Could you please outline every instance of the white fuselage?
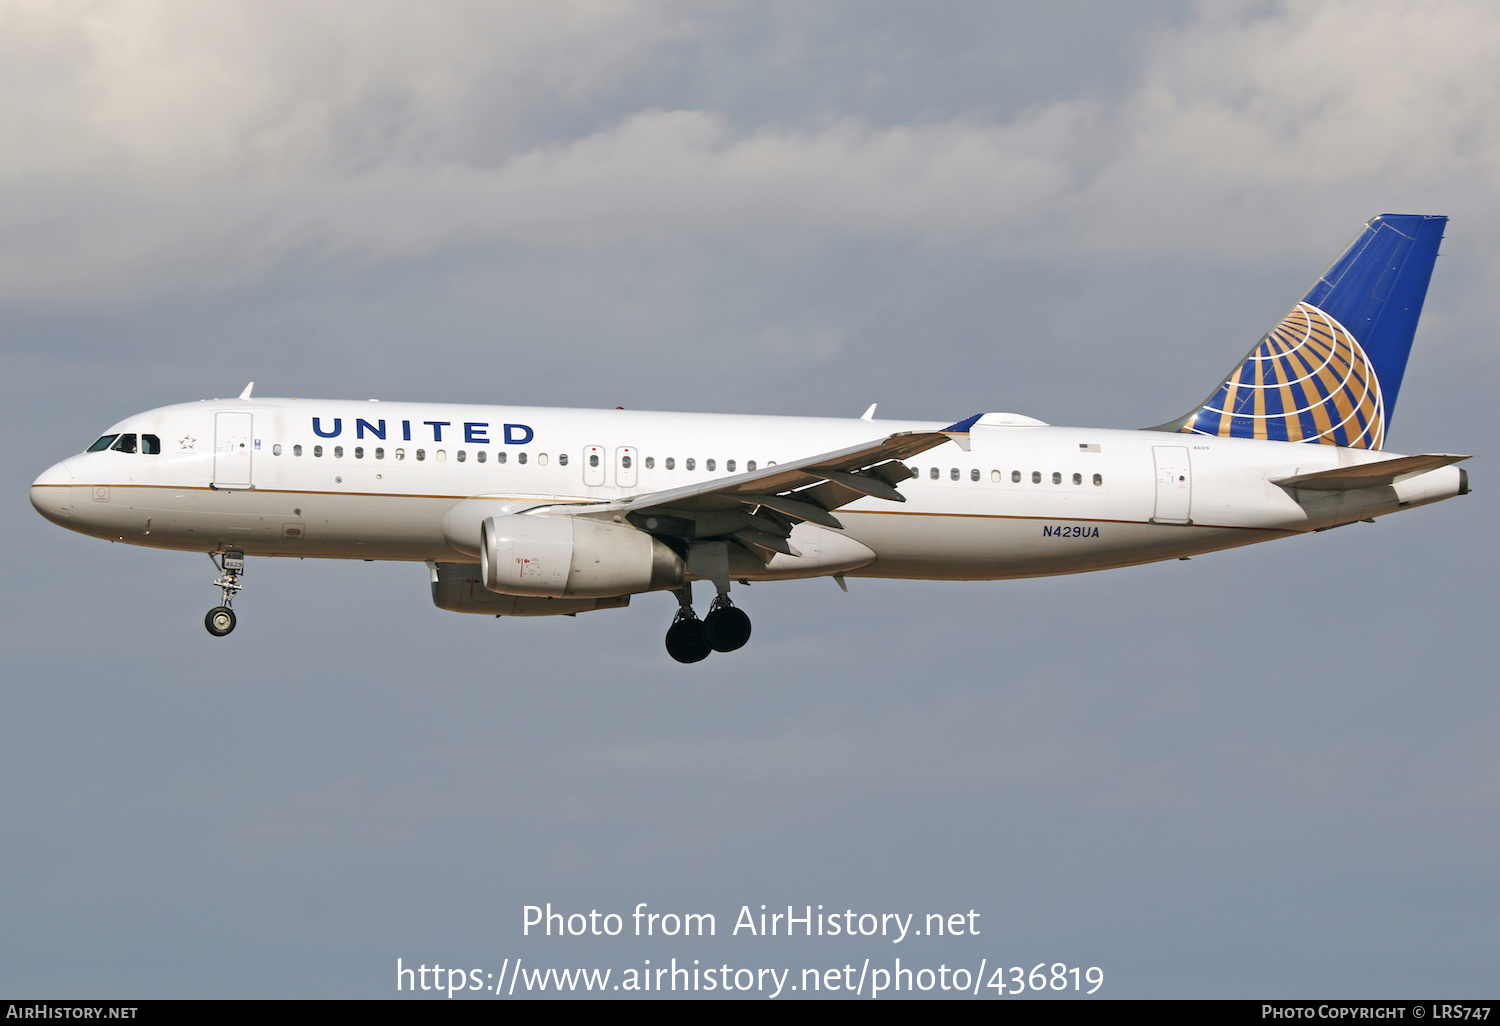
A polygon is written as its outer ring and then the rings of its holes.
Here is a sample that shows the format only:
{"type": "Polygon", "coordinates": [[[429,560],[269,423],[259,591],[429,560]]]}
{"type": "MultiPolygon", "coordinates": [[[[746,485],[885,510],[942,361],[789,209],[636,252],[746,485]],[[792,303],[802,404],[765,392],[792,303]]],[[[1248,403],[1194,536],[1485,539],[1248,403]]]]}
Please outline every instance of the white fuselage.
{"type": "MultiPolygon", "coordinates": [[[[895,431],[940,431],[938,423],[625,411],[281,399],[201,401],[156,409],[122,420],[109,433],[156,436],[160,453],[100,451],[70,457],[44,473],[32,487],[32,501],[47,518],[78,532],[127,543],[174,549],[259,555],[477,563],[472,539],[484,516],[544,504],[597,503],[701,482],[878,439],[895,431]]],[[[860,576],[935,579],[999,579],[1080,572],[1183,556],[1346,523],[1459,494],[1461,474],[1451,465],[1376,488],[1296,493],[1271,480],[1387,458],[1392,454],[1320,445],[1123,430],[1055,427],[992,414],[971,429],[968,451],[951,441],[907,461],[918,476],[899,485],[905,504],[868,497],[836,511],[847,535],[875,554],[858,566],[785,556],[743,576],[772,580],[839,572],[860,576]]]]}

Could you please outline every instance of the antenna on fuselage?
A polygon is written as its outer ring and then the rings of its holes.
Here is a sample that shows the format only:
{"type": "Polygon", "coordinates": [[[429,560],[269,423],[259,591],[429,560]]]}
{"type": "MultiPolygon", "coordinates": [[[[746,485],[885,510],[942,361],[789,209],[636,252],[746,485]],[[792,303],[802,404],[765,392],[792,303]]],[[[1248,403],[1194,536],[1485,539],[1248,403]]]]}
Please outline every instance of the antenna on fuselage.
{"type": "Polygon", "coordinates": [[[252,379],[247,385],[239,397],[242,400],[247,400],[251,399],[252,393],[255,383],[252,379]]]}

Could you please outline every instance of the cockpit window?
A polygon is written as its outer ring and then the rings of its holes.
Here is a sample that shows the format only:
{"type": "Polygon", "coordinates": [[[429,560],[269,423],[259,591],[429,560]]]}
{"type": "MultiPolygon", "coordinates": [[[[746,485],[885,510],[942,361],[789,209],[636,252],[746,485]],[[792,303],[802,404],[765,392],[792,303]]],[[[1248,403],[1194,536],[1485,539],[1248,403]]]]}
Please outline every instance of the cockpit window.
{"type": "Polygon", "coordinates": [[[137,437],[135,433],[121,434],[118,439],[111,447],[112,450],[127,453],[134,453],[137,449],[137,437]]]}
{"type": "Polygon", "coordinates": [[[151,434],[143,434],[141,437],[141,451],[143,454],[154,455],[161,453],[161,443],[158,436],[151,434]]]}
{"type": "Polygon", "coordinates": [[[119,436],[112,434],[101,437],[87,449],[88,452],[97,452],[107,450],[113,442],[119,436]]]}

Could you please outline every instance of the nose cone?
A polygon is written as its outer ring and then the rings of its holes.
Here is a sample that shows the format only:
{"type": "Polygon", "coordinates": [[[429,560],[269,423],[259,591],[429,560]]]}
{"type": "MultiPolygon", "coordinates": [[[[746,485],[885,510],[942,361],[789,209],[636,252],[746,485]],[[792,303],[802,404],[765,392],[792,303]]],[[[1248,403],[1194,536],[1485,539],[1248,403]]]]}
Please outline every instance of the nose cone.
{"type": "Polygon", "coordinates": [[[31,503],[43,516],[55,523],[68,526],[70,517],[72,475],[65,460],[49,468],[34,481],[30,493],[31,503]]]}

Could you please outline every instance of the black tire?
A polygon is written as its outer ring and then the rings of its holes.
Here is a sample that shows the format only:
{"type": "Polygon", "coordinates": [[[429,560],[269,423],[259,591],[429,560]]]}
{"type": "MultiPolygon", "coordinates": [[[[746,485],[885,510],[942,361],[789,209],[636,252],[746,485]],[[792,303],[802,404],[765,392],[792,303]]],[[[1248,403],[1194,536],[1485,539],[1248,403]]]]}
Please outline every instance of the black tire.
{"type": "Polygon", "coordinates": [[[236,625],[236,618],[232,609],[226,606],[220,606],[212,609],[205,615],[205,626],[209,633],[217,637],[221,637],[227,635],[233,631],[236,625]]]}
{"type": "Polygon", "coordinates": [[[704,660],[712,650],[705,633],[703,622],[695,618],[684,618],[673,623],[666,634],[666,647],[672,658],[680,663],[693,663],[704,660]]]}
{"type": "Polygon", "coordinates": [[[714,650],[721,652],[730,652],[743,647],[748,641],[751,635],[751,621],[747,614],[737,606],[724,606],[709,613],[704,622],[704,628],[708,643],[714,650]]]}

